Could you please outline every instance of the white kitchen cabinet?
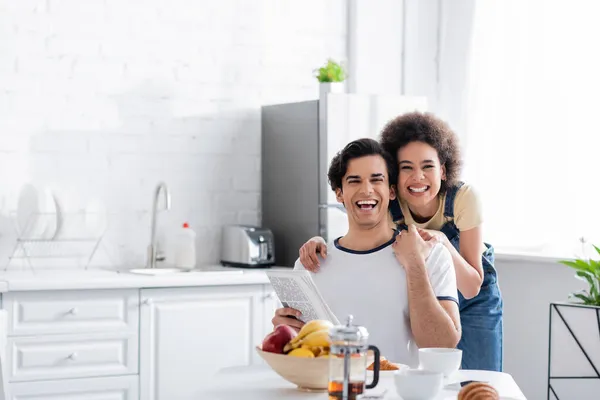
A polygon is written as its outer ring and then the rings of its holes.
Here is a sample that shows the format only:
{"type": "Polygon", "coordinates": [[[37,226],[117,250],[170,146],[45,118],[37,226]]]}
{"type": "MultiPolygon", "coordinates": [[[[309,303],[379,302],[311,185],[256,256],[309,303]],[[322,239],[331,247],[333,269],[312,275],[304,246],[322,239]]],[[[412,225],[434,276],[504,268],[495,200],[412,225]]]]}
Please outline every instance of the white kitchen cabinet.
{"type": "MultiPolygon", "coordinates": [[[[257,341],[257,346],[261,342],[264,337],[273,331],[272,319],[275,313],[275,310],[281,306],[280,302],[279,302],[275,292],[270,285],[264,285],[263,294],[263,308],[264,312],[262,333],[261,336],[261,340],[257,341]]],[[[261,359],[256,359],[255,364],[267,365],[265,361],[261,359]]]]}
{"type": "Polygon", "coordinates": [[[8,341],[7,352],[8,359],[12,361],[6,371],[10,382],[88,377],[113,376],[117,375],[138,374],[138,335],[128,332],[103,332],[102,333],[14,337],[9,337],[8,341]]]}
{"type": "Polygon", "coordinates": [[[48,399],[139,400],[139,354],[139,288],[123,289],[87,290],[62,290],[11,292],[3,294],[3,304],[8,316],[5,374],[9,382],[9,398],[14,400],[37,399],[48,399]]]}
{"type": "Polygon", "coordinates": [[[273,288],[269,285],[264,285],[264,297],[263,295],[264,302],[263,307],[265,315],[263,319],[264,323],[263,332],[263,338],[269,333],[273,331],[272,319],[274,315],[277,308],[282,307],[273,288]]]}
{"type": "Polygon", "coordinates": [[[260,343],[267,327],[265,320],[271,320],[266,314],[271,306],[265,284],[185,288],[141,289],[140,330],[140,398],[145,400],[198,399],[205,381],[221,368],[258,363],[260,359],[253,348],[260,343]]]}
{"type": "Polygon", "coordinates": [[[138,315],[139,289],[125,289],[123,290],[64,290],[21,292],[9,292],[3,296],[3,307],[8,311],[8,336],[15,336],[66,333],[112,332],[117,331],[138,332],[138,315]]]}
{"type": "Polygon", "coordinates": [[[62,278],[46,285],[47,277],[33,277],[28,281],[17,277],[10,286],[21,289],[1,293],[0,304],[7,317],[5,345],[0,344],[0,351],[5,354],[4,372],[8,385],[8,398],[12,400],[92,400],[181,400],[202,398],[203,383],[221,368],[263,363],[254,348],[272,329],[271,321],[278,302],[267,280],[248,274],[249,282],[224,280],[215,286],[215,278],[207,276],[206,281],[188,281],[171,286],[169,281],[155,287],[155,280],[142,279],[134,286],[116,276],[114,289],[107,280],[100,285],[93,281],[96,271],[90,278],[81,272],[81,286],[71,275],[75,272],[69,271],[65,285],[62,278]]]}
{"type": "Polygon", "coordinates": [[[15,383],[11,385],[9,399],[12,400],[63,400],[67,399],[72,400],[139,400],[138,383],[138,375],[103,378],[82,379],[47,381],[15,383]]]}

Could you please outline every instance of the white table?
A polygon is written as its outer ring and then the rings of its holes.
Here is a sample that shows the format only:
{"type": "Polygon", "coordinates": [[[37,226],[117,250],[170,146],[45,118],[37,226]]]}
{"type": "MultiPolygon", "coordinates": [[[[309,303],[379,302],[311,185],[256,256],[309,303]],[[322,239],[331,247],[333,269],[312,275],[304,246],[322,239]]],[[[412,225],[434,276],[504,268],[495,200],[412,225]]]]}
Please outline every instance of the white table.
{"type": "MultiPolygon", "coordinates": [[[[199,398],[215,400],[303,400],[311,399],[318,400],[324,400],[328,398],[327,393],[310,393],[299,391],[296,386],[285,380],[278,375],[267,366],[252,366],[227,368],[221,371],[208,381],[205,390],[199,398]]],[[[452,377],[452,381],[478,380],[488,382],[498,390],[503,400],[527,400],[510,374],[486,371],[462,370],[452,377]]],[[[379,394],[387,389],[384,400],[400,400],[401,398],[397,395],[392,377],[388,375],[384,378],[381,378],[376,388],[367,390],[367,394],[379,394]]],[[[445,389],[437,400],[456,400],[458,389],[445,389]]]]}

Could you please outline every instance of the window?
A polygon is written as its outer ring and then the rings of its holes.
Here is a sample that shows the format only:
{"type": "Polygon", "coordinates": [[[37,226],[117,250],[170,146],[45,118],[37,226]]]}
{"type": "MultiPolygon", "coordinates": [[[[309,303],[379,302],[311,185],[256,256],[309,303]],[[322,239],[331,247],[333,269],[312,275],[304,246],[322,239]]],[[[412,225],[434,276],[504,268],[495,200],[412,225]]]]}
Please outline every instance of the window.
{"type": "Polygon", "coordinates": [[[481,197],[484,211],[484,238],[501,252],[533,254],[554,257],[570,257],[581,253],[580,236],[600,246],[600,47],[597,42],[600,37],[600,3],[589,1],[504,0],[495,2],[476,2],[468,65],[466,133],[463,140],[465,160],[464,178],[475,186],[481,197]]]}

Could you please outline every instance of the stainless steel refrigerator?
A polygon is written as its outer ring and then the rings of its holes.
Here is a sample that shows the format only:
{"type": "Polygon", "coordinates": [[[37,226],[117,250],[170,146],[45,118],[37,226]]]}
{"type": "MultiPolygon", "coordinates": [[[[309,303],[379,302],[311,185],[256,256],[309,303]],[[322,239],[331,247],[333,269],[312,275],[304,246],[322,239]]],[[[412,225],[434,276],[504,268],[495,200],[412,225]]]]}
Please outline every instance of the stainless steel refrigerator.
{"type": "Polygon", "coordinates": [[[345,234],[348,228],[347,219],[343,206],[338,203],[328,181],[327,173],[331,159],[349,142],[357,138],[370,137],[378,140],[382,129],[389,120],[403,113],[416,110],[426,111],[427,103],[425,97],[386,96],[351,94],[330,94],[319,100],[262,106],[262,191],[261,195],[262,209],[262,226],[271,229],[274,235],[276,265],[292,267],[298,256],[298,250],[305,241],[316,235],[322,236],[329,242],[345,234]]]}

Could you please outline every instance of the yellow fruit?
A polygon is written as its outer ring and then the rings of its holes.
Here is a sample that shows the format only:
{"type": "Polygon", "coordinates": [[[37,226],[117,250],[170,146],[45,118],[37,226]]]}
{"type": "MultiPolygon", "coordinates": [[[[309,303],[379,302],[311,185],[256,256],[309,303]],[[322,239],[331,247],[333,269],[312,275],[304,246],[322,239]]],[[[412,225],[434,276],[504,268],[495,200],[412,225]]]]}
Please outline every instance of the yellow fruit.
{"type": "Polygon", "coordinates": [[[324,347],[320,348],[322,349],[319,355],[318,354],[318,358],[327,357],[329,357],[330,353],[330,347],[326,346],[328,347],[324,347]]]}
{"type": "Polygon", "coordinates": [[[287,353],[294,349],[295,349],[299,347],[300,346],[296,344],[292,344],[291,341],[284,346],[284,353],[287,353]]]}
{"type": "MultiPolygon", "coordinates": [[[[297,343],[292,343],[290,340],[284,347],[284,352],[286,352],[286,353],[294,349],[301,348],[302,343],[296,342],[297,343]]],[[[310,349],[310,346],[307,345],[306,347],[305,345],[305,349],[310,349]]]]}
{"type": "Polygon", "coordinates": [[[298,357],[312,358],[315,358],[313,352],[307,349],[303,348],[298,348],[293,350],[287,355],[291,356],[298,357]]]}
{"type": "MultiPolygon", "coordinates": [[[[323,351],[323,348],[321,347],[312,347],[314,348],[310,348],[310,349],[317,358],[323,351]]],[[[304,346],[306,346],[305,344],[304,346]]]]}
{"type": "MultiPolygon", "coordinates": [[[[329,330],[333,327],[332,323],[326,320],[311,320],[303,326],[296,336],[287,343],[284,347],[284,353],[287,353],[294,349],[301,347],[303,343],[303,339],[312,334],[323,331],[328,335],[329,330]]],[[[311,348],[320,345],[314,345],[307,342],[308,348],[311,348]]],[[[328,346],[329,342],[324,345],[328,346]]]]}
{"type": "Polygon", "coordinates": [[[305,345],[312,347],[311,348],[323,346],[321,347],[327,347],[330,345],[329,334],[328,330],[322,330],[320,331],[312,332],[302,339],[300,343],[301,347],[305,345]]]}
{"type": "Polygon", "coordinates": [[[297,336],[290,341],[291,345],[301,341],[305,337],[311,333],[318,331],[325,330],[329,330],[333,327],[332,323],[326,320],[311,320],[302,327],[297,336]]]}

